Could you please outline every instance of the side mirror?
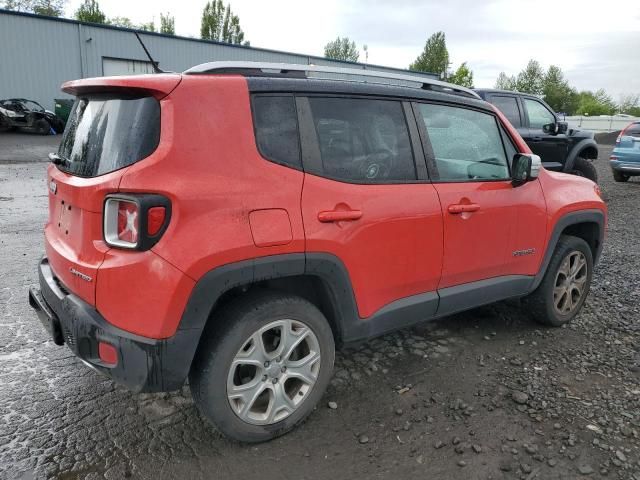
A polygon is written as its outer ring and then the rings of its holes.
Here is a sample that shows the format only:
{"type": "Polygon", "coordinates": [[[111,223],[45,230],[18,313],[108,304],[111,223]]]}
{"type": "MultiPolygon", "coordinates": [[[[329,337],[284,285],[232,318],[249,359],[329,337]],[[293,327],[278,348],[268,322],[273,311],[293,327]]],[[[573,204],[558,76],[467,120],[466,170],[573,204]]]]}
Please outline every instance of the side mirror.
{"type": "Polygon", "coordinates": [[[558,134],[558,124],[556,123],[550,123],[542,126],[543,133],[547,134],[554,135],[558,134]]]}
{"type": "Polygon", "coordinates": [[[564,121],[561,121],[557,123],[557,133],[560,134],[566,134],[568,130],[568,122],[564,121]]]}
{"type": "Polygon", "coordinates": [[[540,157],[534,154],[524,154],[518,153],[513,157],[511,172],[512,184],[515,188],[527,182],[538,178],[539,173],[542,163],[540,157]]]}

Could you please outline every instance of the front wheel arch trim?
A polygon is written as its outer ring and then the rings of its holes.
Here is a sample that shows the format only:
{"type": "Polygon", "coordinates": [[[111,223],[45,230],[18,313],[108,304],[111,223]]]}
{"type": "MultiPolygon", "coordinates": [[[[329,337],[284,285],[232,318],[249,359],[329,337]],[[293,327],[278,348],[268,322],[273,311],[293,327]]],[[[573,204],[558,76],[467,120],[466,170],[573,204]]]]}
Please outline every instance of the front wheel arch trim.
{"type": "Polygon", "coordinates": [[[560,237],[569,227],[581,224],[596,224],[598,228],[598,232],[593,257],[593,264],[596,265],[602,251],[605,228],[605,214],[600,210],[594,209],[572,212],[564,215],[556,222],[549,240],[539,271],[535,277],[530,290],[534,291],[541,283],[547,271],[550,262],[560,237]]]}

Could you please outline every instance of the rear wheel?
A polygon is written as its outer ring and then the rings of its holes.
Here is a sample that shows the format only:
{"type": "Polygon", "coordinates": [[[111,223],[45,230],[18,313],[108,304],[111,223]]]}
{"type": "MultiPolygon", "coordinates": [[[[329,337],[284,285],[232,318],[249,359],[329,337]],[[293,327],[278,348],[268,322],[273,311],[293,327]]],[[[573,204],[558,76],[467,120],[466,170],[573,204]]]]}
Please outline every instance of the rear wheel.
{"type": "Polygon", "coordinates": [[[51,127],[49,123],[48,123],[46,119],[41,118],[37,120],[34,124],[34,128],[36,132],[37,133],[43,135],[47,135],[51,132],[51,127]]]}
{"type": "Polygon", "coordinates": [[[613,177],[616,182],[626,182],[629,180],[630,176],[615,170],[612,171],[613,177]]]}
{"type": "Polygon", "coordinates": [[[202,415],[215,425],[226,436],[245,442],[257,442],[269,440],[288,432],[308,416],[322,396],[330,380],[334,362],[335,348],[331,328],[322,314],[315,306],[303,299],[294,296],[267,292],[240,298],[227,307],[213,320],[216,325],[200,346],[189,376],[190,386],[195,403],[202,415]]]}
{"type": "Polygon", "coordinates": [[[580,311],[589,292],[593,267],[593,259],[590,247],[583,239],[571,236],[562,236],[559,240],[542,282],[534,293],[525,299],[527,307],[534,320],[543,324],[556,327],[564,325],[573,319],[580,311]]]}
{"type": "Polygon", "coordinates": [[[593,163],[593,162],[581,157],[577,157],[574,163],[572,172],[573,174],[585,177],[597,183],[597,171],[593,163]]]}

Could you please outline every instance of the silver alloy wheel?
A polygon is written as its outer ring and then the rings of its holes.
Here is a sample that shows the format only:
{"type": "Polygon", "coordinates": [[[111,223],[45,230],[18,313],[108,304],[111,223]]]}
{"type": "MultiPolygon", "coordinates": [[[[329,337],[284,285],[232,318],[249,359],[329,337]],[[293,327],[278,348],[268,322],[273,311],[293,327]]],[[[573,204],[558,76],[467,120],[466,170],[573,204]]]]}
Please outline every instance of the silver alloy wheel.
{"type": "Polygon", "coordinates": [[[580,302],[584,294],[588,275],[588,265],[585,256],[582,252],[574,250],[567,255],[562,262],[556,276],[553,293],[553,300],[556,311],[562,315],[567,315],[573,312],[580,302]]]}
{"type": "Polygon", "coordinates": [[[315,384],[320,370],[321,353],[317,337],[309,327],[300,321],[288,319],[282,319],[267,324],[254,333],[246,340],[233,359],[227,378],[227,395],[231,408],[240,419],[248,423],[256,425],[272,424],[280,421],[292,414],[307,397],[315,384]]]}

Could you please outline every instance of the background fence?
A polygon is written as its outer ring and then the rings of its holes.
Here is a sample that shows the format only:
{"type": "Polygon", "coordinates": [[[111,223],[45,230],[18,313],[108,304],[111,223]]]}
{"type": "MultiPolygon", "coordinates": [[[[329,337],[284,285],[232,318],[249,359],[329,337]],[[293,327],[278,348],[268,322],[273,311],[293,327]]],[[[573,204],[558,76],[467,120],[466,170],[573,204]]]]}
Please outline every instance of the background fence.
{"type": "Polygon", "coordinates": [[[606,116],[598,116],[594,117],[584,116],[568,116],[564,119],[569,123],[570,127],[593,131],[596,132],[611,132],[621,130],[634,121],[640,121],[640,118],[634,117],[606,116]]]}

